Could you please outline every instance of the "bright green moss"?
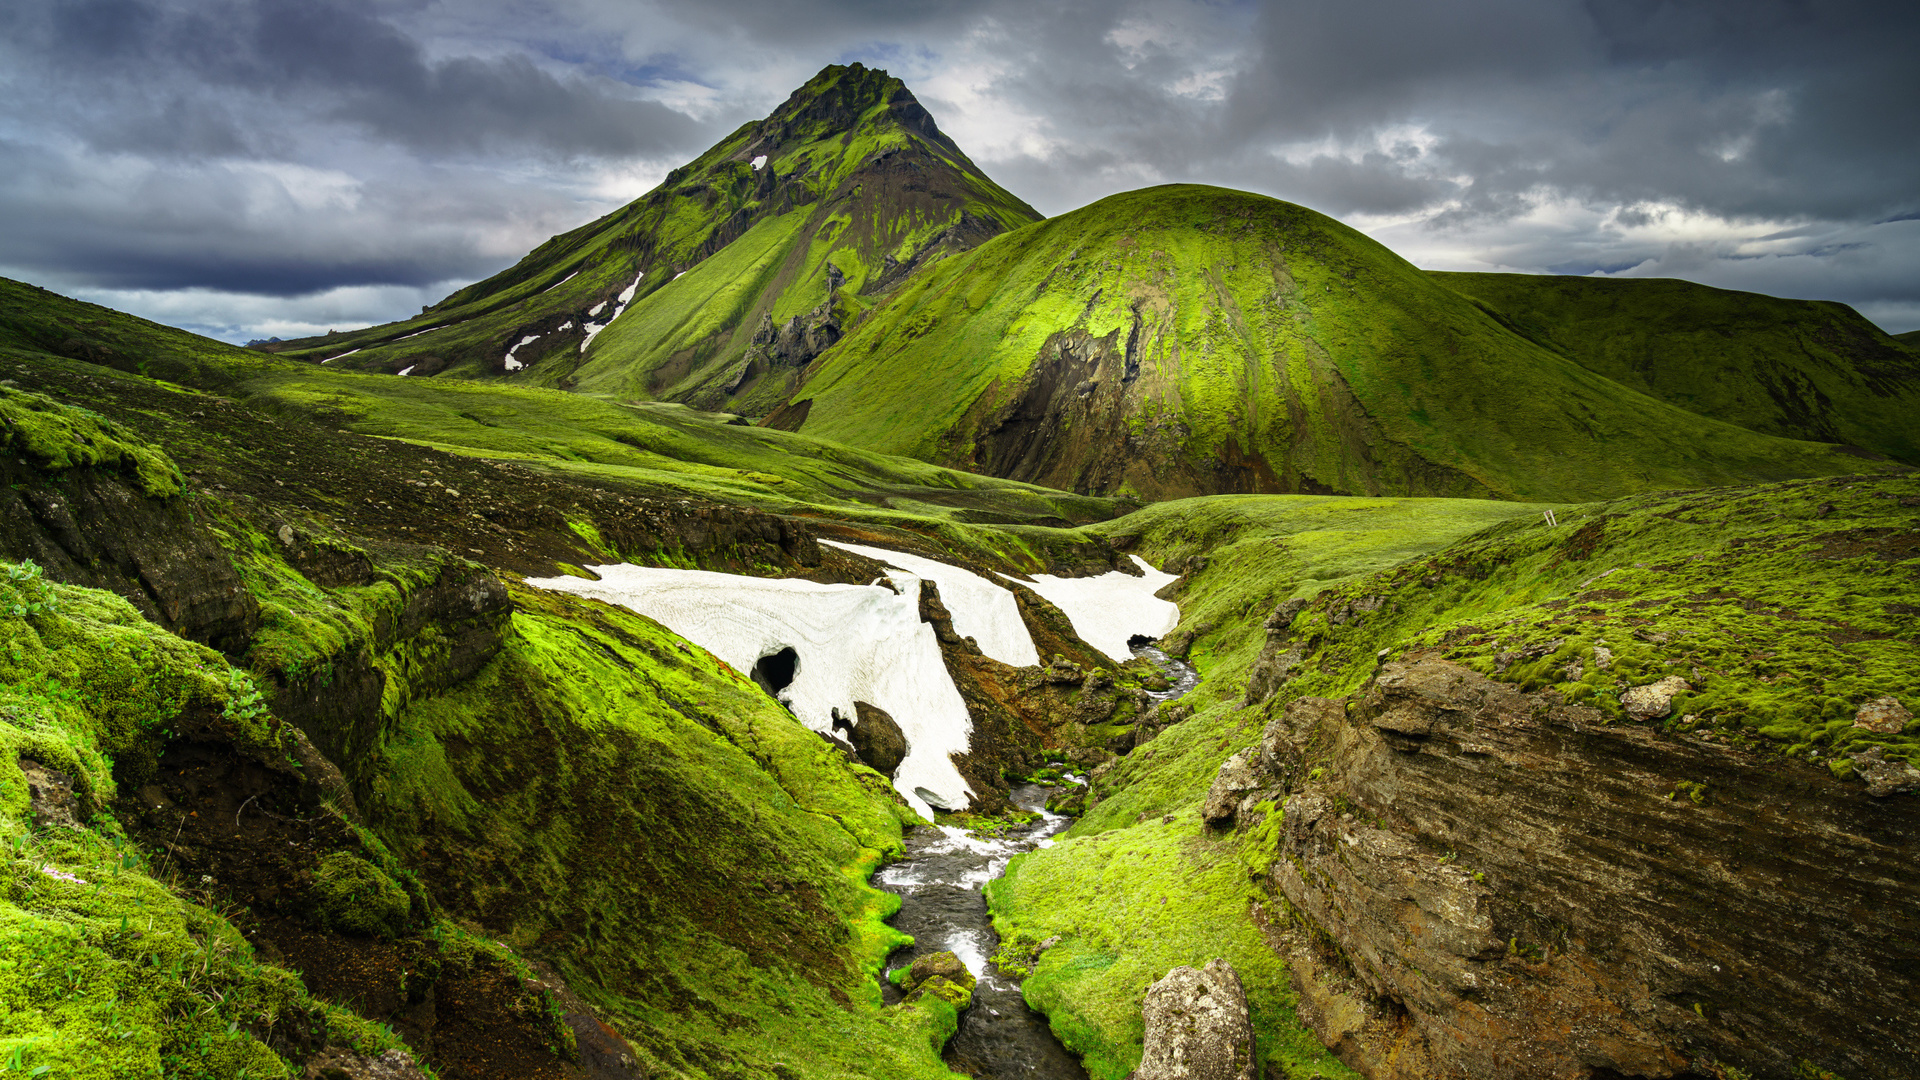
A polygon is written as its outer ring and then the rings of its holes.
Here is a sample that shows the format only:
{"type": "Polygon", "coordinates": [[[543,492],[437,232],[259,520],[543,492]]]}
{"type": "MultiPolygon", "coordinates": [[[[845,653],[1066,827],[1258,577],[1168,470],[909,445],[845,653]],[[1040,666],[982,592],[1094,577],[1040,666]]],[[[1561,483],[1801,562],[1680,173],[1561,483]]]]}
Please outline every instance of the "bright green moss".
{"type": "Polygon", "coordinates": [[[1015,857],[1004,876],[986,887],[998,933],[1017,948],[1057,936],[1061,940],[1043,953],[1022,988],[1030,1005],[1047,1015],[1054,1031],[1097,1080],[1120,1080],[1140,1064],[1144,1032],[1140,1009],[1148,986],[1177,965],[1201,966],[1220,956],[1233,963],[1245,986],[1263,1068],[1295,1075],[1298,1069],[1315,1069],[1327,1077],[1353,1077],[1296,1019],[1285,963],[1264,939],[1249,912],[1263,899],[1247,873],[1236,840],[1208,836],[1190,792],[1186,805],[1128,828],[1089,833],[1079,829],[1052,847],[1015,857]]]}
{"type": "Polygon", "coordinates": [[[347,852],[333,852],[323,857],[316,869],[310,892],[310,906],[318,924],[324,928],[362,936],[393,937],[402,930],[411,906],[411,901],[405,890],[369,862],[347,852]]]}
{"type": "Polygon", "coordinates": [[[288,1025],[375,1053],[400,1044],[390,1033],[309,996],[295,975],[258,963],[249,944],[198,895],[159,880],[166,866],[130,843],[113,819],[100,811],[114,798],[114,758],[135,775],[183,714],[220,718],[238,744],[262,753],[277,750],[274,721],[262,714],[250,683],[212,651],[177,639],[142,619],[124,600],[105,592],[45,583],[31,565],[0,564],[0,1063],[24,1074],[80,1078],[290,1076],[294,1071],[265,1044],[276,1025],[288,1025]],[[31,819],[21,756],[72,776],[86,828],[49,824],[36,828],[31,819]]]}
{"type": "Polygon", "coordinates": [[[82,409],[60,403],[41,395],[0,386],[0,452],[31,459],[36,466],[52,473],[85,466],[119,470],[135,480],[143,492],[154,497],[171,497],[181,493],[180,471],[164,451],[135,438],[109,422],[82,409]]]}
{"type": "Polygon", "coordinates": [[[1920,495],[1920,481],[1909,478],[1852,477],[1638,497],[1560,511],[1558,528],[1522,518],[1494,527],[1434,555],[1339,585],[1294,622],[1295,635],[1313,643],[1289,693],[1335,695],[1357,688],[1373,668],[1375,651],[1428,649],[1525,690],[1548,690],[1625,720],[1620,694],[1674,675],[1690,684],[1658,722],[1686,731],[1709,730],[1730,741],[1768,747],[1805,760],[1829,760],[1881,744],[1890,759],[1912,760],[1920,749],[1920,733],[1877,734],[1852,725],[1856,709],[1880,695],[1920,702],[1920,652],[1904,629],[1919,598],[1911,581],[1920,557],[1903,500],[1920,495]],[[1335,624],[1331,614],[1363,596],[1384,601],[1376,615],[1335,624]]]}

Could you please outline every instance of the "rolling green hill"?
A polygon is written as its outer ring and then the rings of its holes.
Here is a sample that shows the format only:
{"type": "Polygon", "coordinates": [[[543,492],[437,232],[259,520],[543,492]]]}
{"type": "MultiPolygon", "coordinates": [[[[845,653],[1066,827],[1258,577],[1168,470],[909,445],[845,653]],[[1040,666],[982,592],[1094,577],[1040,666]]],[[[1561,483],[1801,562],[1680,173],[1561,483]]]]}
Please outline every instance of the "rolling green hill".
{"type": "Polygon", "coordinates": [[[1920,463],[1920,436],[1910,419],[1920,415],[1920,361],[1849,307],[1836,303],[1775,298],[1668,279],[1612,280],[1579,277],[1470,273],[1434,273],[1440,283],[1472,299],[1514,331],[1622,385],[1703,416],[1781,437],[1851,445],[1910,463],[1920,463]]]}
{"type": "Polygon", "coordinates": [[[946,257],[1040,216],[977,170],[897,78],[857,64],[827,67],[764,120],[742,126],[642,198],[601,219],[549,240],[508,270],[457,292],[410,321],[274,346],[283,355],[386,374],[512,377],[514,381],[758,414],[783,401],[800,368],[899,282],[946,257]]]}
{"type": "MultiPolygon", "coordinates": [[[[1446,283],[1333,219],[1265,196],[1178,184],[1126,193],[1002,236],[917,278],[808,369],[806,384],[767,423],[861,446],[1070,490],[1153,499],[1228,492],[1322,492],[1541,499],[1599,498],[1645,490],[1849,472],[1871,465],[1827,445],[1779,438],[1678,408],[1523,336],[1446,283]]],[[[1871,416],[1846,441],[1901,445],[1871,416]]]]}
{"type": "Polygon", "coordinates": [[[43,369],[56,363],[71,371],[110,369],[213,393],[283,418],[533,467],[589,483],[613,483],[652,495],[714,499],[780,512],[829,510],[879,524],[994,522],[1064,524],[1106,519],[1122,509],[1110,499],[1081,497],[738,423],[739,418],[668,403],[623,404],[542,387],[451,379],[405,379],[308,364],[236,347],[7,279],[0,279],[0,357],[12,355],[43,369]]]}

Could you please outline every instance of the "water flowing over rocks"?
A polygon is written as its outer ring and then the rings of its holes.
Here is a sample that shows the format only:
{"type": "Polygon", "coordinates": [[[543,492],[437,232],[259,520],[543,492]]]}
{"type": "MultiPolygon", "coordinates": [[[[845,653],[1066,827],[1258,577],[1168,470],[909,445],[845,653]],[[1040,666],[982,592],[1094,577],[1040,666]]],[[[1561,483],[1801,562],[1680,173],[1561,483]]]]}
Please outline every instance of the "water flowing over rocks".
{"type": "Polygon", "coordinates": [[[978,838],[955,826],[921,826],[907,835],[907,857],[880,870],[873,884],[902,896],[902,908],[889,922],[917,941],[889,958],[889,969],[907,968],[898,983],[884,986],[889,1000],[901,1000],[925,979],[943,978],[968,988],[968,1006],[944,1055],[951,1066],[986,1080],[1085,1080],[1086,1073],[1053,1035],[1046,1019],[1027,1008],[1018,983],[989,963],[998,945],[981,887],[1002,873],[1012,855],[1051,843],[1051,837],[1069,824],[1069,819],[1043,810],[1047,788],[1020,784],[1010,793],[1014,805],[1039,813],[1038,821],[995,838],[978,838]]]}
{"type": "Polygon", "coordinates": [[[1341,701],[1302,697],[1272,719],[1262,737],[1261,769],[1286,802],[1271,883],[1309,933],[1291,957],[1303,1018],[1347,1062],[1374,1080],[1724,1076],[1723,1061],[1756,1078],[1794,1078],[1807,1060],[1854,1080],[1907,1080],[1920,1074],[1911,1007],[1920,991],[1920,878],[1911,855],[1920,841],[1920,803],[1774,757],[1616,722],[1548,693],[1525,694],[1442,660],[1385,663],[1363,691],[1341,701]]]}

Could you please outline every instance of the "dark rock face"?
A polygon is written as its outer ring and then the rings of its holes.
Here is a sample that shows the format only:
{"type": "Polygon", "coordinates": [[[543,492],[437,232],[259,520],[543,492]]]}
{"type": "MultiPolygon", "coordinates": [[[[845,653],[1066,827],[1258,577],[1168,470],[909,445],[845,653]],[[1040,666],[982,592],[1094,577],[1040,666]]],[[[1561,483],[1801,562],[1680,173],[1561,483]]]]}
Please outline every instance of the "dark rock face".
{"type": "Polygon", "coordinates": [[[1128,1080],[1254,1080],[1256,1055],[1245,993],[1236,971],[1225,959],[1213,959],[1202,969],[1178,966],[1148,989],[1143,1009],[1145,1039],[1142,1063],[1128,1080]]]}
{"type": "Polygon", "coordinates": [[[861,761],[885,776],[892,777],[908,752],[907,740],[899,726],[886,711],[862,701],[856,701],[857,722],[850,734],[850,740],[861,761]]]}
{"type": "Polygon", "coordinates": [[[215,537],[191,516],[182,499],[151,499],[118,475],[93,469],[71,469],[52,482],[37,471],[10,460],[0,464],[0,532],[0,559],[36,561],[56,580],[113,591],[130,601],[152,620],[182,636],[235,656],[243,650],[260,623],[259,607],[215,537]]]}
{"type": "Polygon", "coordinates": [[[1333,949],[1301,948],[1293,958],[1303,1016],[1334,1051],[1374,1080],[1721,1076],[1717,1062],[1765,1079],[1800,1076],[1803,1062],[1855,1080],[1920,1077],[1914,1001],[1920,1000],[1920,798],[1875,796],[1822,770],[1634,726],[1605,724],[1598,710],[1562,704],[1554,694],[1524,694],[1443,660],[1385,664],[1365,691],[1346,701],[1296,700],[1266,728],[1261,759],[1270,782],[1290,792],[1272,884],[1333,949]]]}

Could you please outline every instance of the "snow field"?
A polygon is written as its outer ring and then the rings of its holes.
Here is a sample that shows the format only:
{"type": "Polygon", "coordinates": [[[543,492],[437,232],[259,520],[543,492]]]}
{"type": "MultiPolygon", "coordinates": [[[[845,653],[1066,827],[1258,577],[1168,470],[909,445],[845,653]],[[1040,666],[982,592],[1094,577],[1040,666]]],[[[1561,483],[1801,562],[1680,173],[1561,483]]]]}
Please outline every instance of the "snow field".
{"type": "Polygon", "coordinates": [[[1041,661],[1024,621],[1020,617],[1015,597],[1006,587],[967,570],[911,554],[823,539],[821,543],[873,559],[935,583],[952,617],[955,631],[963,637],[974,637],[985,655],[1014,666],[1038,665],[1041,661]]]}
{"type": "Polygon", "coordinates": [[[792,682],[778,696],[808,728],[831,735],[833,710],[849,720],[856,716],[855,699],[880,707],[896,720],[908,742],[908,753],[892,780],[896,789],[916,811],[931,819],[933,802],[952,809],[966,808],[973,793],[947,756],[969,749],[970,716],[945,666],[932,627],[918,619],[919,579],[903,572],[893,576],[901,593],[882,586],[827,585],[801,580],[755,578],[710,572],[618,564],[592,567],[600,582],[568,577],[529,580],[529,585],[602,599],[644,614],[710,651],[744,675],[759,658],[793,647],[800,660],[792,682]]]}
{"type": "Polygon", "coordinates": [[[1135,634],[1157,639],[1173,629],[1180,619],[1177,605],[1152,595],[1177,579],[1178,575],[1162,573],[1137,556],[1130,556],[1145,576],[1136,577],[1117,571],[1089,578],[1067,578],[1034,574],[1031,581],[1008,580],[1030,588],[1065,613],[1079,638],[1121,663],[1133,657],[1127,641],[1135,634]]]}

